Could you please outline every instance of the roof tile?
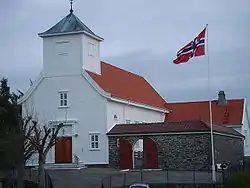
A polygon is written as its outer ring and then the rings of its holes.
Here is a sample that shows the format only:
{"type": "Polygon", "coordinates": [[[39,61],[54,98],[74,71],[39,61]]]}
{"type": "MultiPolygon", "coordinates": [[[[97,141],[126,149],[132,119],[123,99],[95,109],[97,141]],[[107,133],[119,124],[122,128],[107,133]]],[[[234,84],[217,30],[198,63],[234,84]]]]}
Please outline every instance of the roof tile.
{"type": "Polygon", "coordinates": [[[140,76],[103,62],[101,62],[101,75],[96,74],[92,72],[88,71],[87,72],[98,85],[105,91],[109,93],[114,97],[128,100],[139,103],[148,105],[159,108],[166,109],[166,102],[155,90],[144,78],[140,76]]]}
{"type": "MultiPolygon", "coordinates": [[[[199,101],[197,102],[190,102],[172,103],[168,103],[167,106],[170,110],[171,112],[166,116],[165,121],[176,122],[180,121],[193,120],[198,120],[209,121],[209,101],[199,101]]],[[[212,112],[213,122],[217,124],[228,125],[241,125],[242,123],[243,114],[244,106],[244,99],[234,99],[232,100],[228,100],[226,105],[221,106],[217,105],[217,101],[212,101],[212,112]]]]}

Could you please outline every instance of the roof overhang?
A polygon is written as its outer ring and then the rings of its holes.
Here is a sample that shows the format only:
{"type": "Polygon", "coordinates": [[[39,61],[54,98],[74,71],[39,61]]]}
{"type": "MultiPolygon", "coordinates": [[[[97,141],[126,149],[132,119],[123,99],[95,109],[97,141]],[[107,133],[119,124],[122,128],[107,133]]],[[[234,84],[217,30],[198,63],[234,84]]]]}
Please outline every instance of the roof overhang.
{"type": "Polygon", "coordinates": [[[171,112],[167,109],[163,109],[163,108],[156,107],[149,105],[141,103],[135,102],[130,100],[122,99],[117,97],[111,96],[110,99],[112,101],[121,103],[133,106],[144,108],[151,110],[157,111],[158,112],[167,113],[171,112]]]}
{"type": "Polygon", "coordinates": [[[106,92],[100,87],[99,86],[90,76],[85,70],[83,67],[82,71],[82,75],[95,90],[102,96],[106,98],[110,98],[111,96],[110,94],[106,92]]]}
{"type": "Polygon", "coordinates": [[[242,124],[237,124],[235,125],[225,125],[226,127],[231,128],[240,128],[244,125],[242,124]]]}
{"type": "MultiPolygon", "coordinates": [[[[160,132],[142,133],[107,133],[106,135],[109,137],[117,137],[134,136],[156,136],[173,135],[191,135],[208,134],[210,137],[211,132],[209,131],[190,131],[188,132],[160,132]]],[[[244,136],[239,136],[231,134],[218,132],[213,132],[214,135],[218,135],[231,137],[235,138],[244,139],[244,136]]]]}
{"type": "Polygon", "coordinates": [[[101,37],[96,35],[94,35],[89,33],[85,31],[76,31],[72,32],[68,32],[58,33],[49,34],[39,33],[38,36],[43,38],[44,37],[60,36],[65,35],[80,34],[84,34],[88,36],[101,42],[105,40],[101,37]]]}
{"type": "MultiPolygon", "coordinates": [[[[29,98],[32,93],[40,83],[45,77],[43,73],[44,72],[41,72],[38,77],[34,82],[33,84],[23,96],[23,97],[18,100],[18,104],[22,104],[24,102],[29,98]]],[[[101,89],[92,79],[87,73],[85,70],[82,70],[82,75],[90,84],[96,91],[104,97],[109,98],[110,98],[110,94],[101,89]]]]}
{"type": "Polygon", "coordinates": [[[40,72],[40,73],[37,79],[36,79],[28,90],[28,91],[25,92],[23,96],[19,99],[18,99],[17,103],[20,104],[21,104],[26,101],[29,97],[39,84],[44,78],[44,76],[43,72],[40,72]]]}

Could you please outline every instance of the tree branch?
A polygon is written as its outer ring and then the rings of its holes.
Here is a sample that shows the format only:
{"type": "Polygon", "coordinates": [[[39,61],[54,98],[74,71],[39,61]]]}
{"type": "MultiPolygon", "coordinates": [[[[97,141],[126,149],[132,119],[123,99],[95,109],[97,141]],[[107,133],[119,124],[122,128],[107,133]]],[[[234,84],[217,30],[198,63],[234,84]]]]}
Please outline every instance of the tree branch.
{"type": "Polygon", "coordinates": [[[44,154],[47,154],[50,149],[56,144],[58,133],[59,135],[59,131],[60,131],[63,126],[64,128],[64,124],[62,123],[60,123],[56,128],[56,130],[51,132],[53,133],[52,134],[48,143],[47,147],[45,149],[44,154]]]}

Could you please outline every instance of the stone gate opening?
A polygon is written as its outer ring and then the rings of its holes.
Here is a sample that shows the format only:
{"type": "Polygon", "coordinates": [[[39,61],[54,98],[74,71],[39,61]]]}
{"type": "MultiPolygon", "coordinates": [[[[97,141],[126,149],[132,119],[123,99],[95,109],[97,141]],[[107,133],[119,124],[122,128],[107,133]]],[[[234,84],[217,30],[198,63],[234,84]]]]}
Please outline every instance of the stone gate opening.
{"type": "MultiPolygon", "coordinates": [[[[143,140],[143,163],[142,167],[148,169],[179,169],[188,170],[192,169],[203,170],[211,168],[211,147],[210,128],[208,124],[202,121],[185,121],[187,122],[165,123],[160,123],[132,124],[128,125],[128,124],[115,125],[107,134],[109,139],[109,162],[110,166],[117,167],[121,169],[132,169],[142,166],[135,161],[133,162],[134,154],[133,150],[138,140],[143,140]]],[[[233,129],[221,126],[213,125],[214,131],[215,161],[216,165],[222,162],[232,165],[236,165],[240,161],[244,159],[244,136],[233,129]]]]}

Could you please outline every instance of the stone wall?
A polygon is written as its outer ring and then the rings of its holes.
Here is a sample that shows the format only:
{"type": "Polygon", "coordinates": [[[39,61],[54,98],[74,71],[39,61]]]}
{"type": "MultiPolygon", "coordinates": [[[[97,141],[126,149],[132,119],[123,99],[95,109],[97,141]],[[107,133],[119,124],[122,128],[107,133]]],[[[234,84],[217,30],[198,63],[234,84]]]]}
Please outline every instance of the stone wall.
{"type": "Polygon", "coordinates": [[[215,163],[219,164],[223,162],[225,162],[229,164],[230,165],[237,165],[241,162],[239,161],[244,161],[244,140],[239,138],[232,137],[221,135],[214,135],[214,140],[215,158],[215,163]]]}
{"type": "Polygon", "coordinates": [[[166,167],[172,169],[191,169],[196,168],[194,169],[207,168],[209,165],[210,158],[209,155],[209,136],[205,134],[198,135],[172,135],[158,136],[154,136],[153,139],[157,145],[158,151],[159,168],[164,168],[166,167]]]}
{"type": "Polygon", "coordinates": [[[109,139],[109,165],[115,168],[118,167],[119,167],[119,148],[117,146],[117,141],[118,137],[116,137],[110,136],[109,139]]]}
{"type": "MultiPolygon", "coordinates": [[[[162,135],[146,136],[155,142],[157,148],[158,158],[158,167],[164,169],[164,168],[173,169],[184,169],[189,170],[194,169],[207,169],[211,168],[211,145],[210,134],[208,133],[206,134],[195,134],[187,135],[189,134],[169,135],[162,135]]],[[[214,135],[215,159],[215,164],[225,162],[232,165],[239,164],[239,161],[244,159],[244,145],[242,139],[226,136],[218,135],[214,135]]],[[[109,139],[109,161],[111,166],[115,167],[119,167],[119,149],[117,146],[117,139],[120,138],[128,140],[133,147],[136,141],[143,138],[143,136],[139,136],[115,137],[111,136],[109,139]]]]}
{"type": "MultiPolygon", "coordinates": [[[[209,164],[209,136],[207,135],[202,134],[198,135],[167,135],[147,136],[155,142],[157,148],[159,168],[183,169],[189,169],[207,167],[209,164]]],[[[120,138],[128,140],[132,146],[133,146],[138,139],[142,139],[144,137],[132,136],[127,137],[109,137],[109,155],[110,165],[114,167],[119,167],[119,149],[117,146],[117,139],[120,138]]]]}

